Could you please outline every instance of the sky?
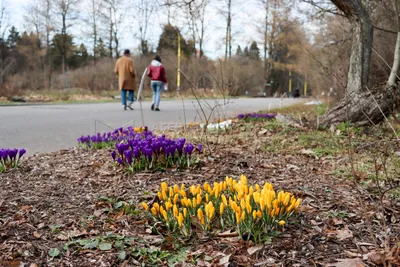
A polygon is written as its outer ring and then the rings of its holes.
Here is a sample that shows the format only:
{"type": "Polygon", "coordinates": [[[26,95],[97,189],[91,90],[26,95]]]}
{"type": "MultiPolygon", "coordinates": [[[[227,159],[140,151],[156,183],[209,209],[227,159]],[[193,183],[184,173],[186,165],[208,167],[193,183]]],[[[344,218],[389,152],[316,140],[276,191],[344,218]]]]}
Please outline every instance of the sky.
{"type": "MultiPolygon", "coordinates": [[[[261,49],[262,44],[262,35],[257,31],[257,27],[263,23],[264,13],[262,7],[259,3],[259,0],[247,0],[244,5],[243,2],[238,0],[233,0],[233,17],[232,22],[233,44],[232,53],[234,54],[238,45],[242,47],[249,45],[253,41],[257,41],[261,49]]],[[[213,58],[223,57],[225,52],[224,42],[226,19],[219,9],[223,8],[224,1],[218,0],[210,0],[206,14],[206,29],[204,47],[204,52],[208,57],[213,58]]],[[[121,0],[126,1],[123,13],[125,22],[122,26],[122,31],[120,37],[121,49],[130,48],[133,52],[137,51],[139,43],[137,36],[138,27],[134,19],[135,10],[127,3],[135,0],[121,0]]],[[[27,12],[27,8],[34,0],[1,0],[7,2],[7,8],[10,15],[9,25],[15,25],[18,31],[30,30],[30,25],[23,19],[27,12]]],[[[155,48],[162,30],[162,25],[166,24],[167,20],[167,12],[166,8],[159,8],[158,12],[152,16],[152,21],[149,26],[148,35],[149,43],[155,48]]],[[[297,4],[292,10],[291,17],[295,17],[302,21],[311,40],[318,27],[311,22],[307,21],[307,17],[303,15],[299,11],[311,8],[305,4],[297,4]]],[[[91,47],[90,38],[86,32],[82,30],[85,23],[82,21],[78,21],[68,30],[74,37],[75,44],[85,43],[89,48],[91,47]]],[[[176,11],[172,16],[171,23],[178,26],[181,30],[184,37],[189,38],[188,26],[184,19],[184,15],[176,11]]],[[[80,18],[85,17],[85,0],[82,0],[75,8],[80,11],[80,18]]]]}

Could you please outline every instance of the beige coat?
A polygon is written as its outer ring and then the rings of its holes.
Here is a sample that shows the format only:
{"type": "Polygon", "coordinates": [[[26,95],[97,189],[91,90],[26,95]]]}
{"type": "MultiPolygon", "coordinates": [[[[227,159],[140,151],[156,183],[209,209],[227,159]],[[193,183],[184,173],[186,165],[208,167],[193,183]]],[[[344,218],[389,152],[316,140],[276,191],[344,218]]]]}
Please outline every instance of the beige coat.
{"type": "Polygon", "coordinates": [[[124,56],[119,59],[118,59],[116,63],[114,72],[118,75],[119,79],[119,90],[134,90],[136,89],[135,74],[135,67],[131,58],[126,56],[124,56]]]}

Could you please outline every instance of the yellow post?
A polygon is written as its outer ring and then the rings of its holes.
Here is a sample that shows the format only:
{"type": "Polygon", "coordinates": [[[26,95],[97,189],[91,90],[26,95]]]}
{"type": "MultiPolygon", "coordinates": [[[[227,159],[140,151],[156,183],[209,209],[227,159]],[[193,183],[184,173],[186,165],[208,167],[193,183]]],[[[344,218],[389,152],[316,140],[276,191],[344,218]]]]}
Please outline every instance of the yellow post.
{"type": "Polygon", "coordinates": [[[177,89],[179,92],[180,88],[180,67],[181,55],[180,38],[180,34],[178,31],[178,62],[177,79],[177,89]]]}
{"type": "Polygon", "coordinates": [[[289,93],[293,92],[292,91],[292,75],[290,70],[289,72],[289,93]]]}
{"type": "Polygon", "coordinates": [[[307,83],[308,82],[304,81],[304,96],[308,95],[307,94],[307,83]]]}

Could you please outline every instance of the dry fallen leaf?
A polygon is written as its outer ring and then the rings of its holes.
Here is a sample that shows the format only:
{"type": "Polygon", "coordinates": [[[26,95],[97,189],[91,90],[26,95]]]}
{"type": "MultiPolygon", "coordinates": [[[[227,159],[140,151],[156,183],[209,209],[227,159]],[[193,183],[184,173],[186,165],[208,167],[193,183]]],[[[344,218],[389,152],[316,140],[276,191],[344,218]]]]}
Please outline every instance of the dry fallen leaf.
{"type": "Polygon", "coordinates": [[[262,244],[260,245],[254,246],[247,249],[248,254],[251,255],[252,255],[263,248],[265,246],[262,244]]]}
{"type": "Polygon", "coordinates": [[[231,254],[225,256],[219,260],[218,266],[227,266],[229,265],[229,261],[231,256],[231,254]]]}
{"type": "Polygon", "coordinates": [[[338,233],[336,235],[339,240],[341,241],[346,239],[349,238],[353,237],[352,231],[351,231],[348,229],[341,229],[343,230],[339,230],[335,231],[338,233]]]}
{"type": "Polygon", "coordinates": [[[353,259],[337,259],[338,262],[336,263],[332,263],[325,265],[328,267],[362,267],[366,266],[360,258],[357,258],[353,259]]]}
{"type": "Polygon", "coordinates": [[[366,256],[368,259],[370,261],[378,265],[384,264],[384,258],[382,254],[380,252],[376,251],[371,251],[371,252],[366,255],[366,256]]]}
{"type": "Polygon", "coordinates": [[[37,232],[35,232],[37,231],[33,232],[33,236],[38,239],[39,238],[42,236],[37,232]]]}

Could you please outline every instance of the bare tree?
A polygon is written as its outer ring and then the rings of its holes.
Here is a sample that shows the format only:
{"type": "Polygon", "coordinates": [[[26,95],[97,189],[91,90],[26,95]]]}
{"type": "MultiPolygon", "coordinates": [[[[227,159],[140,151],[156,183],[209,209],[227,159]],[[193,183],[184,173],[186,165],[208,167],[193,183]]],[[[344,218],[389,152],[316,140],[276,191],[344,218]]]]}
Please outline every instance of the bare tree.
{"type": "Polygon", "coordinates": [[[99,18],[101,14],[101,8],[102,8],[101,4],[99,0],[90,0],[88,8],[89,14],[89,21],[91,25],[92,29],[91,32],[91,36],[93,43],[93,54],[94,64],[96,64],[96,60],[98,56],[97,45],[99,34],[98,26],[99,22],[99,18]]]}
{"type": "Polygon", "coordinates": [[[394,59],[393,64],[388,81],[388,85],[391,86],[395,86],[398,79],[397,73],[398,73],[400,62],[400,18],[399,5],[399,1],[397,0],[393,0],[393,2],[394,8],[396,12],[396,16],[397,36],[394,54],[394,59]]]}
{"type": "Polygon", "coordinates": [[[145,55],[148,51],[146,51],[148,46],[147,43],[147,33],[150,20],[150,18],[153,14],[154,11],[155,13],[156,8],[153,1],[145,0],[133,0],[134,11],[137,13],[134,15],[135,23],[137,23],[139,27],[139,38],[140,44],[139,46],[141,55],[145,55]]]}
{"type": "Polygon", "coordinates": [[[195,43],[196,43],[196,39],[199,46],[199,57],[200,59],[203,55],[203,48],[205,32],[206,28],[205,22],[206,9],[210,1],[206,0],[203,0],[199,1],[194,1],[190,3],[186,6],[188,10],[189,16],[189,20],[191,25],[192,31],[192,38],[195,43]]]}
{"type": "Polygon", "coordinates": [[[67,30],[71,25],[72,21],[76,19],[76,11],[74,8],[79,1],[80,0],[56,0],[56,4],[55,6],[56,10],[56,14],[61,18],[61,40],[56,40],[59,42],[58,45],[61,54],[62,60],[62,70],[64,77],[64,88],[65,86],[65,80],[66,60],[68,47],[67,46],[67,30]]]}
{"type": "Polygon", "coordinates": [[[15,62],[14,58],[13,58],[8,55],[8,51],[7,46],[5,40],[5,35],[8,28],[9,27],[8,22],[9,17],[8,14],[7,8],[7,4],[5,0],[1,0],[0,3],[0,87],[3,85],[10,70],[15,63],[15,62]]]}
{"type": "Polygon", "coordinates": [[[119,55],[120,35],[121,25],[124,19],[124,9],[122,6],[123,2],[116,0],[103,0],[105,5],[102,14],[105,19],[108,26],[109,44],[109,49],[110,57],[113,57],[113,53],[117,58],[119,55]]]}
{"type": "Polygon", "coordinates": [[[226,27],[225,46],[225,61],[226,61],[228,57],[228,55],[230,59],[232,54],[231,52],[232,48],[232,0],[225,0],[226,2],[227,7],[226,16],[226,27]]]}

